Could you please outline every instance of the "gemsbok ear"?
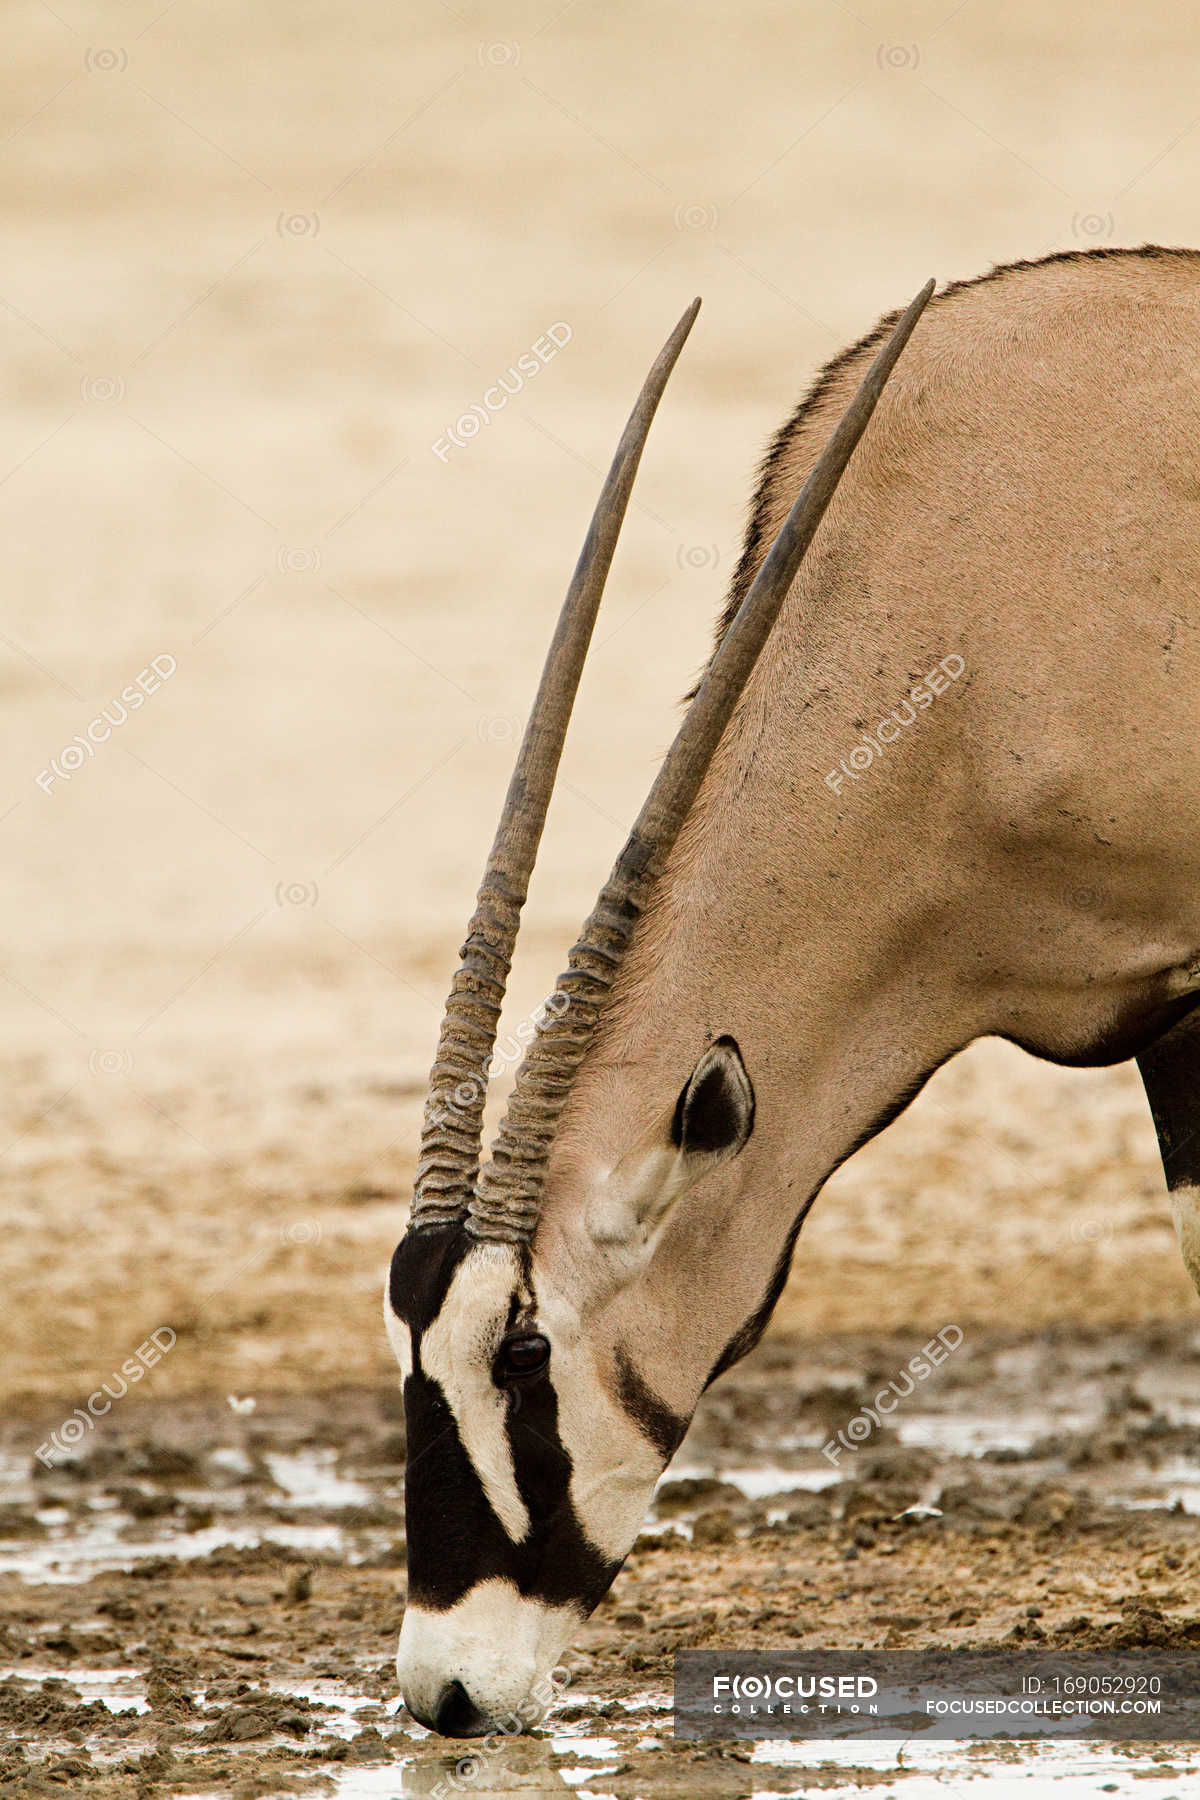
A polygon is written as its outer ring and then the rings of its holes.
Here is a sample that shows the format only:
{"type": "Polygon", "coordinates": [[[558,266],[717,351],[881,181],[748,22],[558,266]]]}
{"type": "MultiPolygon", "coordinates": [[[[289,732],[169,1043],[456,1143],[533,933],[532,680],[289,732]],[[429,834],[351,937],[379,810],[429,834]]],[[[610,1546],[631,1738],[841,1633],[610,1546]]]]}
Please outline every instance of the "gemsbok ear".
{"type": "Polygon", "coordinates": [[[741,1150],[753,1130],[755,1094],[735,1039],[723,1035],[703,1054],[678,1097],[671,1124],[671,1140],[686,1157],[701,1156],[723,1160],[741,1150]]]}
{"type": "Polygon", "coordinates": [[[735,1039],[722,1035],[701,1056],[675,1102],[622,1158],[589,1202],[587,1221],[590,1234],[599,1245],[620,1246],[631,1251],[647,1251],[674,1204],[703,1175],[740,1152],[754,1128],[755,1094],[735,1039]]]}

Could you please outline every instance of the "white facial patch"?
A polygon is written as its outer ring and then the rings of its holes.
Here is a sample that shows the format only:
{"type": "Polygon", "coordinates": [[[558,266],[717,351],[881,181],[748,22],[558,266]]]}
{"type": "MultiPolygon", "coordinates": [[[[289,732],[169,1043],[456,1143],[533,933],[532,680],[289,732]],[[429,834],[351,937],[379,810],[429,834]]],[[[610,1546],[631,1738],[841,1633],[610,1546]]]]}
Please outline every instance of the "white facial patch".
{"type": "Polygon", "coordinates": [[[512,1542],[521,1543],[530,1531],[530,1518],[518,1488],[512,1451],[507,1432],[507,1398],[492,1381],[491,1371],[520,1271],[516,1252],[505,1245],[490,1243],[473,1248],[457,1267],[437,1316],[421,1337],[419,1355],[423,1371],[440,1385],[453,1415],[463,1445],[493,1510],[512,1542]]]}
{"type": "Polygon", "coordinates": [[[552,1606],[521,1596],[512,1582],[494,1577],[479,1584],[450,1609],[441,1613],[409,1605],[404,1615],[397,1654],[397,1668],[401,1689],[411,1710],[427,1719],[435,1716],[439,1698],[448,1682],[458,1680],[478,1710],[503,1724],[515,1714],[526,1728],[537,1723],[564,1684],[552,1678],[556,1662],[582,1620],[582,1613],[572,1606],[552,1606]]]}
{"type": "Polygon", "coordinates": [[[545,1285],[539,1285],[539,1318],[549,1329],[553,1345],[553,1368],[559,1438],[572,1459],[569,1500],[578,1523],[590,1542],[607,1558],[616,1562],[625,1557],[640,1528],[662,1468],[662,1459],[624,1407],[600,1382],[591,1356],[584,1343],[578,1316],[545,1285]]]}

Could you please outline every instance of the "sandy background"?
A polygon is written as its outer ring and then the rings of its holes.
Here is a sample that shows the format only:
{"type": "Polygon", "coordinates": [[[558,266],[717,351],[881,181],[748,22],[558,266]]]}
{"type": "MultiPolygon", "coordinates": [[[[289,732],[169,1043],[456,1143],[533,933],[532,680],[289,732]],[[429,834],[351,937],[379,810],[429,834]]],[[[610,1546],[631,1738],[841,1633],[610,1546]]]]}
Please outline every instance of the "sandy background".
{"type": "MultiPolygon", "coordinates": [[[[822,361],[922,283],[1066,246],[1200,240],[1194,22],[1184,7],[897,4],[450,3],[11,0],[0,23],[0,568],[0,1141],[5,1281],[0,1360],[10,1404],[89,1390],[163,1322],[180,1335],[154,1386],[238,1390],[366,1378],[389,1369],[375,1294],[406,1203],[421,1095],[446,985],[545,643],[606,459],[649,358],[694,291],[706,305],[656,426],[581,695],[513,986],[514,1021],[545,991],[663,751],[731,573],[758,450],[822,361]],[[432,447],[531,342],[561,321],[571,340],[486,429],[442,457],[432,447]],[[153,657],[178,669],[71,779],[36,779],[153,657]]],[[[944,1071],[907,1116],[835,1178],[806,1230],[779,1320],[804,1329],[1147,1318],[1197,1307],[1178,1262],[1145,1104],[1133,1069],[1065,1073],[986,1044],[944,1071]]]]}

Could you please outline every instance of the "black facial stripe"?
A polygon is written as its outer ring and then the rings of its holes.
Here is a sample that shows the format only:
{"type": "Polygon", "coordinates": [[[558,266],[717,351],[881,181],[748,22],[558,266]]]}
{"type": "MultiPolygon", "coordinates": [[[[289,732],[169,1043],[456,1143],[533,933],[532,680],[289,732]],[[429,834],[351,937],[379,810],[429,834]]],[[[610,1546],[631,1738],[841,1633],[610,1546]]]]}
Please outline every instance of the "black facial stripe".
{"type": "MultiPolygon", "coordinates": [[[[393,1252],[389,1278],[389,1299],[393,1311],[419,1336],[433,1323],[442,1308],[449,1286],[463,1258],[478,1246],[478,1241],[471,1237],[459,1223],[452,1223],[407,1233],[393,1252]]],[[[519,1285],[509,1309],[510,1329],[520,1315],[533,1307],[528,1245],[519,1246],[519,1285]]]]}
{"type": "Polygon", "coordinates": [[[623,1348],[618,1347],[615,1358],[618,1381],[618,1400],[665,1462],[671,1458],[687,1431],[689,1419],[674,1412],[651,1389],[631,1362],[623,1348]]]}
{"type": "Polygon", "coordinates": [[[408,1584],[410,1600],[438,1608],[451,1607],[473,1584],[480,1547],[503,1533],[488,1503],[477,1474],[462,1445],[454,1418],[439,1384],[417,1369],[403,1384],[409,1457],[405,1477],[408,1584]]]}
{"type": "MultiPolygon", "coordinates": [[[[605,1557],[586,1537],[569,1502],[571,1458],[559,1435],[557,1401],[551,1375],[512,1392],[506,1424],[517,1486],[532,1523],[524,1543],[515,1547],[492,1509],[440,1384],[420,1367],[420,1339],[438,1315],[457,1267],[476,1243],[456,1224],[407,1235],[393,1256],[389,1285],[391,1307],[412,1329],[416,1354],[414,1370],[404,1384],[409,1459],[405,1477],[409,1591],[412,1602],[438,1611],[450,1608],[478,1583],[496,1576],[513,1581],[521,1595],[549,1604],[572,1603],[590,1612],[614,1579],[621,1562],[605,1557]]],[[[537,1312],[527,1262],[508,1309],[508,1325],[537,1312]]]]}
{"type": "Polygon", "coordinates": [[[389,1299],[393,1312],[411,1327],[416,1339],[434,1322],[443,1304],[448,1288],[460,1262],[476,1242],[456,1223],[405,1234],[393,1254],[389,1277],[389,1299]]]}
{"type": "Polygon", "coordinates": [[[450,1608],[475,1585],[494,1576],[510,1579],[522,1595],[549,1604],[574,1603],[589,1612],[613,1581],[621,1562],[605,1557],[584,1535],[569,1500],[571,1460],[557,1432],[557,1401],[548,1379],[511,1402],[507,1426],[518,1490],[531,1518],[531,1532],[520,1545],[514,1545],[490,1506],[480,1478],[463,1447],[453,1415],[439,1384],[418,1370],[404,1383],[410,1459],[406,1473],[409,1592],[414,1603],[440,1610],[450,1608]]]}
{"type": "Polygon", "coordinates": [[[528,1544],[520,1546],[520,1557],[528,1550],[528,1575],[519,1569],[516,1582],[521,1592],[532,1592],[553,1604],[575,1600],[590,1611],[611,1584],[622,1561],[608,1558],[587,1539],[568,1498],[573,1462],[558,1429],[558,1401],[552,1374],[514,1392],[510,1402],[507,1425],[518,1490],[533,1522],[528,1544]]]}
{"type": "MultiPolygon", "coordinates": [[[[764,1332],[787,1281],[799,1232],[819,1192],[819,1187],[809,1196],[793,1224],[760,1305],[731,1338],[707,1377],[705,1388],[754,1348],[764,1332]]],[[[852,1155],[868,1141],[888,1126],[913,1100],[940,1064],[935,1064],[915,1078],[898,1098],[881,1111],[838,1160],[821,1185],[852,1155]]]]}
{"type": "Polygon", "coordinates": [[[835,1171],[869,1141],[888,1127],[911,1103],[942,1064],[935,1063],[911,1080],[897,1097],[882,1108],[879,1112],[838,1159],[824,1179],[826,1183],[835,1171]]]}
{"type": "Polygon", "coordinates": [[[731,1338],[714,1365],[705,1382],[706,1388],[730,1367],[746,1355],[756,1346],[764,1332],[787,1281],[798,1235],[818,1190],[814,1190],[792,1224],[786,1241],[774,1269],[761,1303],[731,1338]]]}

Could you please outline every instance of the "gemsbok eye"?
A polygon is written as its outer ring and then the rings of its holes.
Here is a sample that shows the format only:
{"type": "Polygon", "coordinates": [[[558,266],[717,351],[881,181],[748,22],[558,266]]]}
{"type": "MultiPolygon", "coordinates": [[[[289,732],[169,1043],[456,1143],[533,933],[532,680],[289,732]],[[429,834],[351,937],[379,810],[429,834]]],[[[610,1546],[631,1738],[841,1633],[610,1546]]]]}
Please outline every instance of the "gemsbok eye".
{"type": "Polygon", "coordinates": [[[549,1341],[540,1334],[531,1333],[511,1336],[502,1342],[496,1359],[495,1378],[500,1385],[520,1382],[542,1374],[548,1366],[550,1355],[549,1341]]]}

